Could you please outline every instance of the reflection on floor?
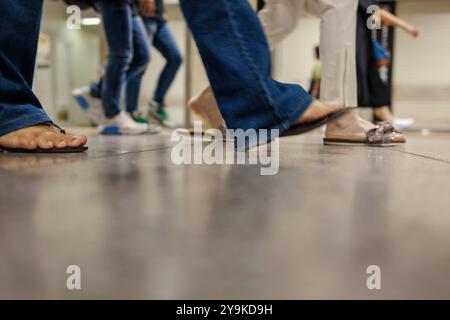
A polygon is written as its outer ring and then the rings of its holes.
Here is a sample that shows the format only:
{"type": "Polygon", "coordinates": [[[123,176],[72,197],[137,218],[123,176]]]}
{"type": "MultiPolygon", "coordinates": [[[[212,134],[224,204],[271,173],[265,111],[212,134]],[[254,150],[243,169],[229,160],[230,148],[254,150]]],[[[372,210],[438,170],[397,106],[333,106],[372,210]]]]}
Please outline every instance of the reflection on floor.
{"type": "Polygon", "coordinates": [[[171,143],[168,134],[160,136],[123,137],[90,137],[90,152],[84,155],[42,156],[0,155],[0,298],[146,298],[150,299],[247,298],[450,298],[450,136],[411,136],[408,146],[399,148],[324,147],[318,134],[284,139],[280,146],[280,172],[274,176],[262,176],[255,165],[177,166],[171,163],[171,143]],[[80,265],[82,291],[69,291],[66,287],[68,265],[80,265]],[[370,264],[381,267],[381,290],[368,290],[366,269],[370,264]]]}

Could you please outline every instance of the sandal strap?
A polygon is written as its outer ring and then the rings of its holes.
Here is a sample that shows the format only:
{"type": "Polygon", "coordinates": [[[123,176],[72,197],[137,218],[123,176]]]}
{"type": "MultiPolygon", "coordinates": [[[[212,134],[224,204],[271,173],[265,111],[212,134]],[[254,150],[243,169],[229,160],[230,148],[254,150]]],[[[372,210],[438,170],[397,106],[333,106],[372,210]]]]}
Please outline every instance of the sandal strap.
{"type": "Polygon", "coordinates": [[[403,133],[396,127],[395,127],[393,123],[389,121],[385,121],[378,123],[382,125],[386,128],[385,129],[386,132],[390,132],[395,131],[397,133],[403,133]]]}
{"type": "Polygon", "coordinates": [[[398,132],[393,125],[389,122],[380,122],[376,127],[376,128],[369,130],[366,134],[368,143],[371,144],[381,144],[390,143],[394,141],[395,137],[398,132]]]}
{"type": "Polygon", "coordinates": [[[56,124],[52,122],[47,122],[46,125],[56,128],[60,131],[61,134],[66,134],[66,130],[62,129],[61,127],[56,124]]]}

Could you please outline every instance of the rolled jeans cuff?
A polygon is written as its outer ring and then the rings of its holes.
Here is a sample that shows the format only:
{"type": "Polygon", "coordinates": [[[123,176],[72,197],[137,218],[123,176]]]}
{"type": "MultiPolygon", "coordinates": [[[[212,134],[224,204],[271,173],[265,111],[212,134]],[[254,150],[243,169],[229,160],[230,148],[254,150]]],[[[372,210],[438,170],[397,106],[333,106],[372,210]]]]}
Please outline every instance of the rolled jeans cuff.
{"type": "Polygon", "coordinates": [[[23,105],[19,106],[15,105],[10,107],[6,106],[3,112],[9,108],[14,109],[16,114],[8,117],[7,119],[1,119],[3,115],[0,114],[0,136],[2,136],[17,130],[32,126],[49,122],[53,122],[43,109],[37,107],[32,105],[23,105]]]}

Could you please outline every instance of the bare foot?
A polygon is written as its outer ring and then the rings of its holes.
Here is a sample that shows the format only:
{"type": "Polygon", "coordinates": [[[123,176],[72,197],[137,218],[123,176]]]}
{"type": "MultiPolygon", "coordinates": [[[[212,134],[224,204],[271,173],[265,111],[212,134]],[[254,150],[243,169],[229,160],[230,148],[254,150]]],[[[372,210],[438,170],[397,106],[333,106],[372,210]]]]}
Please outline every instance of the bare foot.
{"type": "Polygon", "coordinates": [[[86,136],[81,135],[62,134],[57,128],[43,124],[29,127],[17,130],[5,135],[0,136],[0,146],[12,149],[19,149],[34,150],[39,148],[42,149],[63,148],[70,147],[79,147],[84,145],[88,142],[86,136]]]}
{"type": "Polygon", "coordinates": [[[357,109],[353,109],[355,110],[351,110],[344,115],[338,119],[332,121],[327,125],[326,134],[331,134],[329,133],[335,134],[339,133],[350,134],[361,134],[365,135],[366,132],[376,127],[376,126],[360,117],[357,109]]]}
{"type": "Polygon", "coordinates": [[[383,107],[375,108],[373,109],[376,117],[378,119],[381,121],[388,121],[393,122],[394,118],[394,117],[389,107],[385,106],[383,107]]]}
{"type": "Polygon", "coordinates": [[[322,102],[318,100],[314,100],[298,121],[299,124],[310,122],[317,120],[330,114],[338,111],[343,108],[343,103],[339,102],[322,102]]]}
{"type": "Polygon", "coordinates": [[[193,97],[188,103],[188,107],[196,114],[197,114],[208,127],[209,128],[218,128],[222,126],[225,122],[221,114],[211,87],[207,87],[202,93],[197,96],[193,97]]]}

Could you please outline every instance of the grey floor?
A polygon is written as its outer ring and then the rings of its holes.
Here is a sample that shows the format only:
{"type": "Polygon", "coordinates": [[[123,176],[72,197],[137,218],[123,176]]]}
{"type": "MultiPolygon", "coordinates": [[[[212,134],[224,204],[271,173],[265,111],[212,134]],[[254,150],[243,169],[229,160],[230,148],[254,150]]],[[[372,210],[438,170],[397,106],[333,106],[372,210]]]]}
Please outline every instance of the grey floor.
{"type": "Polygon", "coordinates": [[[0,298],[61,298],[228,299],[379,298],[450,298],[450,136],[411,136],[408,146],[400,148],[324,147],[317,133],[303,137],[283,139],[280,147],[281,165],[279,175],[260,177],[258,166],[176,166],[170,161],[171,145],[168,135],[133,137],[90,137],[90,150],[86,155],[58,156],[22,156],[0,155],[0,298]],[[80,265],[82,291],[69,291],[66,287],[66,268],[70,265],[80,265]],[[370,264],[381,267],[381,290],[368,290],[366,269],[370,264]]]}

